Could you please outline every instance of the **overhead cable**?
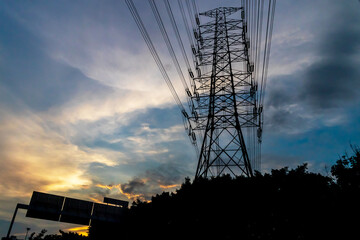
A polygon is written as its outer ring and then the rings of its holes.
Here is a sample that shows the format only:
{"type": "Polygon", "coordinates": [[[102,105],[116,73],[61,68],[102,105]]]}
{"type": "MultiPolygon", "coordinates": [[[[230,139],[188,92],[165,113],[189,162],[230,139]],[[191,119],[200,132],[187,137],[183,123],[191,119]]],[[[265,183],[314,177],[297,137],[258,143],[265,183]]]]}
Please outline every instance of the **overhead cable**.
{"type": "Polygon", "coordinates": [[[169,89],[173,96],[175,101],[181,112],[185,112],[185,109],[177,94],[175,89],[172,84],[170,79],[160,59],[153,44],[145,27],[140,17],[132,0],[125,0],[126,3],[144,39],[156,63],[169,89]]]}
{"type": "Polygon", "coordinates": [[[153,13],[156,19],[158,25],[162,34],[162,35],[167,47],[172,59],[185,90],[188,95],[188,97],[191,97],[191,94],[189,94],[189,89],[185,80],[184,76],[177,58],[166,30],[160,15],[158,9],[154,0],[149,0],[150,5],[153,13]]]}

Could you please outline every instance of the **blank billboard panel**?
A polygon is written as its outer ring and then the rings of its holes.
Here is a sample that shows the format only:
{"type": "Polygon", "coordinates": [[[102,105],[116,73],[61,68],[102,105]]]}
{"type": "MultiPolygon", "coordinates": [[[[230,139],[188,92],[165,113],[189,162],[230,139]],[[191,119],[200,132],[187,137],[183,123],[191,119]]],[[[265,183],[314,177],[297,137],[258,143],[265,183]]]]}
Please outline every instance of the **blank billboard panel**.
{"type": "Polygon", "coordinates": [[[104,197],[104,203],[107,203],[121,206],[127,208],[129,203],[130,202],[126,201],[111,198],[105,197],[104,197]]]}
{"type": "Polygon", "coordinates": [[[123,208],[107,205],[102,204],[94,203],[93,213],[92,216],[92,220],[100,221],[105,222],[120,222],[123,214],[123,208]]]}
{"type": "Polygon", "coordinates": [[[93,206],[93,202],[70,198],[66,198],[64,204],[63,209],[60,220],[62,222],[73,223],[75,224],[88,225],[91,217],[91,214],[93,206]]]}
{"type": "Polygon", "coordinates": [[[38,192],[34,191],[32,196],[26,216],[27,217],[37,218],[41,219],[58,221],[61,213],[62,206],[64,201],[64,197],[45,193],[38,192]]]}

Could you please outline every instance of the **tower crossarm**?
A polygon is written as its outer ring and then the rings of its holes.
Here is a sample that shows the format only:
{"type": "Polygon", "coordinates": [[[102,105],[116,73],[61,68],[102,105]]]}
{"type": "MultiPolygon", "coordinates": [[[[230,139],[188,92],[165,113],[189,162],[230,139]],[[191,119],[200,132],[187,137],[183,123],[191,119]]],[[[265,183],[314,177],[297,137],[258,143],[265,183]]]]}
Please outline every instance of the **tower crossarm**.
{"type": "Polygon", "coordinates": [[[228,16],[242,9],[241,7],[220,7],[218,8],[206,11],[202,13],[199,14],[202,15],[213,18],[217,18],[219,16],[228,16]]]}

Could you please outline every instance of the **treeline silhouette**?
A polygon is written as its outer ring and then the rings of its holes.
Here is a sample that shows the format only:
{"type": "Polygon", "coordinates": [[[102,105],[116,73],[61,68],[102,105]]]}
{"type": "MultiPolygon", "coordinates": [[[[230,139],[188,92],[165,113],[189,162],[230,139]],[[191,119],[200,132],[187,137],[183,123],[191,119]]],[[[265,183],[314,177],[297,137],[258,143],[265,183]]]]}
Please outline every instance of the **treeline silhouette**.
{"type": "Polygon", "coordinates": [[[35,232],[31,233],[28,239],[29,240],[86,240],[89,238],[86,236],[84,236],[74,232],[68,231],[70,232],[65,232],[61,230],[59,230],[60,234],[50,234],[46,235],[47,230],[45,229],[41,230],[37,235],[35,232]]]}
{"type": "MultiPolygon", "coordinates": [[[[130,209],[126,210],[122,222],[118,224],[107,224],[94,221],[89,229],[89,240],[122,239],[128,240],[147,239],[267,239],[358,239],[360,235],[359,223],[360,209],[360,148],[352,146],[353,155],[344,154],[331,168],[331,176],[324,176],[320,174],[309,172],[306,164],[301,165],[294,169],[283,168],[263,174],[256,172],[255,176],[251,178],[242,177],[232,178],[227,175],[209,179],[198,179],[192,182],[187,177],[180,188],[174,193],[164,192],[153,197],[150,202],[135,201],[130,209]]],[[[48,238],[50,239],[74,240],[63,235],[63,238],[48,238]]]]}
{"type": "Polygon", "coordinates": [[[180,188],[174,193],[165,192],[152,198],[151,202],[142,202],[137,200],[127,212],[123,223],[116,226],[104,225],[93,225],[89,231],[89,240],[116,239],[288,239],[357,239],[360,235],[359,223],[360,205],[360,148],[352,146],[353,156],[343,155],[331,169],[331,177],[307,171],[307,163],[292,169],[284,168],[263,174],[257,172],[253,178],[242,177],[232,178],[227,175],[209,179],[199,179],[193,182],[187,178],[180,188]]]}

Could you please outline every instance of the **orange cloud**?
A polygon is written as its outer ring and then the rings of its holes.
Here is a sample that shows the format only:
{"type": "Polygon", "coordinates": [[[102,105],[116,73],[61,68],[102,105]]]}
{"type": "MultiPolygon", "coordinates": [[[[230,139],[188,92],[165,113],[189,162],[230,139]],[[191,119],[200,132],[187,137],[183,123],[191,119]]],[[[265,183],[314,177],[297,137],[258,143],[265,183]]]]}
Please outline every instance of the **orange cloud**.
{"type": "MultiPolygon", "coordinates": [[[[129,200],[134,201],[138,199],[142,201],[146,201],[144,194],[138,193],[139,194],[124,191],[124,190],[121,185],[122,184],[113,185],[109,185],[97,184],[96,187],[97,187],[110,190],[116,189],[121,194],[127,197],[129,200]]],[[[146,181],[146,179],[144,179],[144,184],[146,181]]]]}
{"type": "Polygon", "coordinates": [[[129,193],[124,192],[123,189],[122,190],[120,183],[118,188],[121,194],[125,195],[128,199],[134,201],[138,199],[142,201],[145,201],[146,200],[143,194],[139,194],[129,193]]]}
{"type": "Polygon", "coordinates": [[[164,189],[168,189],[173,188],[180,186],[180,184],[175,184],[171,185],[160,185],[160,188],[164,189]]]}
{"type": "Polygon", "coordinates": [[[106,185],[98,184],[95,186],[101,188],[111,190],[117,186],[118,185],[106,185]]]}
{"type": "Polygon", "coordinates": [[[89,197],[90,200],[96,203],[103,203],[103,202],[95,198],[89,197]]]}

